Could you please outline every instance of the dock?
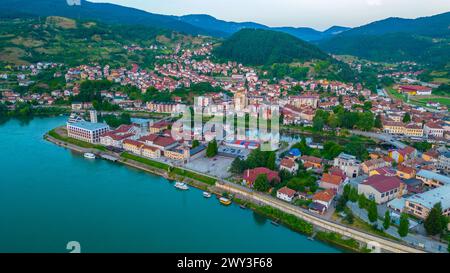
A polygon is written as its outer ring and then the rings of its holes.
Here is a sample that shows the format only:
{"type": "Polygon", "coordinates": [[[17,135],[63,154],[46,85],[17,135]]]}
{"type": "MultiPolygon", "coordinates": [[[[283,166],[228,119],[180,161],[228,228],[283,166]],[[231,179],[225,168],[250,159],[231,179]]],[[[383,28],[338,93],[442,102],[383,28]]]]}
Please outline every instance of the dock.
{"type": "Polygon", "coordinates": [[[107,154],[101,154],[100,157],[104,159],[109,161],[116,162],[118,161],[118,158],[111,156],[107,154]]]}

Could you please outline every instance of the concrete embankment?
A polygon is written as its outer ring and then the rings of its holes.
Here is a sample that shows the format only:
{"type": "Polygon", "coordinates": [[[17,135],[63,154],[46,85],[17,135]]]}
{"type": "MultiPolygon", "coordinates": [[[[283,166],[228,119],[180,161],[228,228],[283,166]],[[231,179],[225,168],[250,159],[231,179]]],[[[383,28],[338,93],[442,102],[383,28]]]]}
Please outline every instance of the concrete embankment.
{"type": "Polygon", "coordinates": [[[225,191],[245,197],[247,199],[257,203],[267,205],[278,209],[286,213],[291,214],[312,224],[316,227],[324,230],[337,233],[346,237],[354,239],[366,245],[379,246],[383,252],[402,253],[424,253],[424,251],[396,242],[357,230],[323,219],[316,215],[305,212],[299,208],[276,199],[253,191],[228,182],[221,182],[216,184],[217,187],[225,191]]]}

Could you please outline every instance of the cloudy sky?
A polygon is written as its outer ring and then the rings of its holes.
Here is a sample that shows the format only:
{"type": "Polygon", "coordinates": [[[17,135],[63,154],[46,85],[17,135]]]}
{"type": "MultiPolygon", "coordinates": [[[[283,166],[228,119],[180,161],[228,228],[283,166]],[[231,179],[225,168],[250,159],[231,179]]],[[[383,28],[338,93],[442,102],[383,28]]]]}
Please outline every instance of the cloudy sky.
{"type": "Polygon", "coordinates": [[[240,22],[245,21],[251,21],[273,26],[307,26],[323,30],[333,25],[337,25],[353,27],[389,17],[417,18],[450,11],[450,0],[87,0],[93,2],[108,2],[141,9],[154,13],[173,15],[200,14],[208,14],[223,20],[240,22]]]}

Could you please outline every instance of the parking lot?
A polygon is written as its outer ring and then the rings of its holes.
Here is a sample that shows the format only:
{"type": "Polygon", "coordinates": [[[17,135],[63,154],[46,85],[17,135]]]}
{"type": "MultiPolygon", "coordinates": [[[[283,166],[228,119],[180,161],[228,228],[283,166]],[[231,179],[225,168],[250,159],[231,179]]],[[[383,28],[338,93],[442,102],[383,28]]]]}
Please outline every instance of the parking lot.
{"type": "Polygon", "coordinates": [[[221,156],[217,156],[213,158],[202,157],[191,161],[185,165],[185,168],[191,169],[196,171],[218,177],[222,178],[226,178],[230,176],[228,170],[234,158],[225,157],[221,156]]]}

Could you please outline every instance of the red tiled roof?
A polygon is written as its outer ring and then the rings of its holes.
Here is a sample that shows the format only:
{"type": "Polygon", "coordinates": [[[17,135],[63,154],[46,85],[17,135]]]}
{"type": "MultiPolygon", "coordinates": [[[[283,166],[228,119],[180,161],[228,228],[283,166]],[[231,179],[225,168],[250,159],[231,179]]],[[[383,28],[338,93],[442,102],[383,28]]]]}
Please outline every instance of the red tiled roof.
{"type": "Polygon", "coordinates": [[[330,189],[322,191],[320,191],[313,195],[313,200],[316,201],[321,201],[329,203],[335,196],[336,194],[334,190],[330,189]]]}
{"type": "Polygon", "coordinates": [[[326,173],[322,175],[321,182],[323,182],[336,185],[340,185],[342,182],[342,177],[326,173]]]}
{"type": "Polygon", "coordinates": [[[283,158],[280,164],[285,167],[289,168],[293,168],[295,165],[295,161],[289,158],[283,158]]]}
{"type": "Polygon", "coordinates": [[[278,192],[279,192],[286,195],[290,197],[293,197],[295,195],[296,191],[291,189],[287,187],[284,187],[278,190],[278,192]]]}
{"type": "Polygon", "coordinates": [[[322,159],[317,157],[311,156],[302,156],[301,159],[307,162],[318,163],[322,163],[322,159]]]}
{"type": "Polygon", "coordinates": [[[379,192],[382,193],[387,192],[400,187],[400,186],[403,182],[398,178],[393,176],[375,175],[370,177],[365,181],[362,184],[371,186],[379,192]]]}
{"type": "Polygon", "coordinates": [[[127,139],[122,143],[131,145],[139,147],[141,147],[145,145],[141,142],[129,139],[127,139]]]}
{"type": "Polygon", "coordinates": [[[258,176],[262,174],[263,174],[267,175],[268,181],[276,180],[280,181],[280,179],[277,172],[271,170],[267,168],[261,167],[259,167],[254,169],[249,169],[245,171],[244,172],[243,179],[252,184],[253,184],[258,176]]]}
{"type": "Polygon", "coordinates": [[[431,90],[431,88],[423,86],[413,85],[406,85],[404,86],[400,86],[401,89],[411,91],[422,91],[431,90]]]}

